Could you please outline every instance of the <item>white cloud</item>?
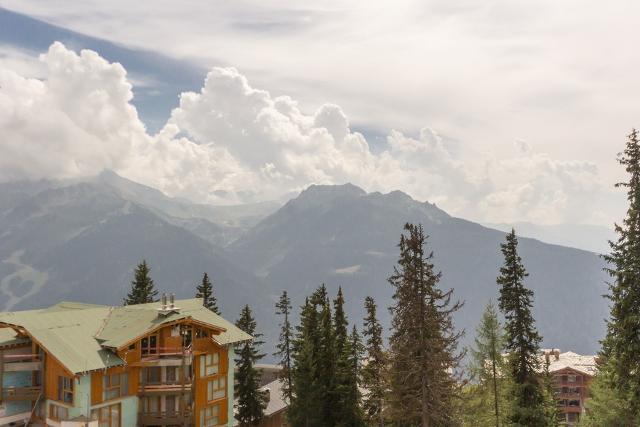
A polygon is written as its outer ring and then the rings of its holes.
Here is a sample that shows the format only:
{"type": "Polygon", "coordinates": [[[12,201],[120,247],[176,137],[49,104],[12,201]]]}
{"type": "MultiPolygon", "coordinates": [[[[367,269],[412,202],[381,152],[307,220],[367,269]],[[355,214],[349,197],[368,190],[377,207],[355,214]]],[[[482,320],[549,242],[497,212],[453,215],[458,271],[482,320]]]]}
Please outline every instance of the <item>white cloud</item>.
{"type": "Polygon", "coordinates": [[[528,220],[540,223],[601,221],[611,216],[609,208],[597,204],[611,192],[600,187],[597,168],[592,163],[555,161],[521,141],[508,157],[479,157],[471,161],[455,156],[435,130],[424,128],[415,138],[398,131],[389,133],[387,147],[374,154],[363,135],[351,130],[347,117],[341,108],[332,104],[323,105],[313,114],[304,113],[296,101],[286,96],[271,96],[269,92],[253,88],[245,77],[233,68],[215,68],[208,74],[201,90],[196,93],[183,93],[166,126],[156,135],[149,135],[131,103],[132,89],[123,66],[109,63],[94,52],[84,51],[76,54],[57,42],[41,58],[47,72],[43,80],[25,78],[12,71],[0,68],[0,127],[4,132],[0,144],[0,180],[49,177],[62,178],[92,175],[106,168],[175,196],[187,197],[200,202],[231,203],[271,199],[316,183],[333,184],[351,182],[368,190],[390,191],[400,189],[419,199],[434,201],[450,213],[478,220],[506,222],[528,220]]]}

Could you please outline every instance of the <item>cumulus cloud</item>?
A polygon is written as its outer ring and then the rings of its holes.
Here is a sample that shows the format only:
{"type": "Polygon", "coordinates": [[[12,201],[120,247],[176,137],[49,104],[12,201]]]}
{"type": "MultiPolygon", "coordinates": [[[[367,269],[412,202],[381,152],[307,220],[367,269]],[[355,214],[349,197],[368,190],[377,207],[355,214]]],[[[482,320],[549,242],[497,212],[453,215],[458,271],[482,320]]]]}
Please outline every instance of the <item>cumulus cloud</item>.
{"type": "Polygon", "coordinates": [[[246,77],[233,68],[214,68],[208,74],[200,91],[183,93],[165,126],[156,136],[148,134],[132,103],[132,87],[122,66],[108,62],[94,52],[85,50],[78,54],[55,42],[40,59],[46,70],[43,79],[26,78],[9,69],[0,69],[0,126],[3,136],[0,146],[0,180],[79,177],[93,175],[104,169],[111,169],[129,178],[157,188],[172,196],[179,196],[205,203],[236,203],[273,199],[315,183],[336,184],[351,182],[368,190],[388,191],[400,189],[419,199],[433,201],[453,214],[486,221],[506,221],[527,220],[543,223],[571,220],[586,222],[605,214],[597,210],[585,216],[585,208],[593,205],[604,190],[599,187],[597,167],[584,161],[560,162],[534,150],[522,141],[517,142],[512,157],[477,159],[473,164],[455,157],[444,139],[434,130],[425,127],[415,136],[391,130],[384,148],[374,153],[363,135],[351,129],[347,116],[338,105],[324,104],[313,114],[304,113],[295,100],[286,96],[272,96],[269,92],[252,87],[246,77]]]}

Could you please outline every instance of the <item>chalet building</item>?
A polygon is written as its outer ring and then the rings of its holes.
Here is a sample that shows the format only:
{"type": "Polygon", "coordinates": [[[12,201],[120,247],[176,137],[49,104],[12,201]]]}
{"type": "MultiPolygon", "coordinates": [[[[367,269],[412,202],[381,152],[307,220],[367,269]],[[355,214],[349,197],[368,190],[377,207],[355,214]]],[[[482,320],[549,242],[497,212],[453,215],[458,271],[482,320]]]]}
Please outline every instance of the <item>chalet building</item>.
{"type": "Polygon", "coordinates": [[[103,427],[157,426],[204,427],[233,425],[234,344],[251,338],[232,324],[202,306],[202,299],[170,301],[163,297],[164,302],[120,307],[113,307],[67,302],[60,303],[46,309],[0,313],[0,426],[22,426],[26,425],[72,427],[88,426],[103,427]]]}
{"type": "Polygon", "coordinates": [[[561,425],[573,426],[577,424],[581,416],[585,411],[585,402],[589,396],[589,385],[595,374],[597,369],[595,356],[585,356],[570,352],[559,353],[561,351],[557,349],[543,351],[544,362],[549,364],[549,372],[553,375],[554,383],[554,390],[557,401],[559,413],[558,415],[561,425]]]}

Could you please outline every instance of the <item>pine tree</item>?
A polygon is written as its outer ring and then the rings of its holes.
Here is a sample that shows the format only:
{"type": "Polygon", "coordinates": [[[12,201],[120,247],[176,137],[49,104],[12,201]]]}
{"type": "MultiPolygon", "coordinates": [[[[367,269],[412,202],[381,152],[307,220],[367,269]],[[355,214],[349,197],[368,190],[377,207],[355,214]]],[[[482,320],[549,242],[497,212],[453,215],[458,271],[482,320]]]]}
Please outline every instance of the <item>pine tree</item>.
{"type": "Polygon", "coordinates": [[[203,306],[207,308],[219,316],[221,314],[219,309],[217,305],[217,300],[214,295],[213,286],[207,274],[206,271],[203,275],[202,282],[197,288],[196,298],[203,298],[203,306]]]}
{"type": "Polygon", "coordinates": [[[386,362],[383,348],[382,327],[379,322],[376,315],[377,307],[373,297],[367,296],[365,300],[365,307],[367,315],[364,320],[364,327],[363,334],[366,340],[365,351],[365,357],[366,363],[362,370],[362,379],[363,387],[366,391],[366,395],[363,402],[364,414],[370,425],[376,425],[379,427],[384,427],[383,409],[384,405],[384,397],[386,390],[386,383],[385,372],[386,362]]]}
{"type": "Polygon", "coordinates": [[[471,382],[467,387],[467,395],[464,400],[465,404],[465,425],[476,426],[499,426],[504,424],[505,412],[504,404],[505,392],[505,382],[503,378],[504,362],[501,353],[503,346],[503,332],[494,306],[491,301],[485,309],[481,321],[476,330],[476,335],[471,353],[469,368],[471,382]]]}
{"type": "Polygon", "coordinates": [[[512,424],[524,426],[545,426],[547,421],[546,406],[544,389],[540,376],[542,368],[538,354],[541,338],[536,329],[531,311],[533,296],[533,291],[524,287],[524,280],[528,275],[517,252],[518,241],[514,230],[506,236],[506,242],[501,245],[501,250],[504,256],[504,264],[500,269],[500,275],[497,279],[497,283],[500,287],[499,306],[506,319],[505,332],[505,348],[509,354],[507,362],[508,366],[506,370],[510,375],[512,382],[512,389],[509,393],[511,398],[510,413],[509,417],[512,424]]]}
{"type": "Polygon", "coordinates": [[[389,281],[394,288],[394,304],[389,308],[392,315],[392,334],[390,338],[390,379],[389,408],[392,419],[401,425],[419,425],[423,426],[452,424],[456,415],[453,410],[454,402],[460,391],[458,383],[454,377],[462,357],[456,350],[461,333],[455,331],[452,316],[462,305],[458,302],[451,302],[452,290],[442,291],[438,285],[441,275],[435,272],[431,254],[425,255],[426,238],[421,225],[405,224],[406,235],[402,235],[399,243],[400,257],[389,281]]]}
{"type": "Polygon", "coordinates": [[[322,374],[318,365],[320,347],[319,326],[319,315],[314,304],[307,298],[301,310],[300,322],[296,329],[296,337],[293,343],[292,390],[292,400],[287,412],[287,420],[292,427],[324,427],[322,400],[322,391],[317,386],[317,380],[322,374]]]}
{"type": "Polygon", "coordinates": [[[281,330],[277,346],[277,350],[273,355],[279,357],[281,369],[280,378],[283,383],[282,389],[284,398],[286,402],[291,402],[292,384],[292,373],[291,369],[292,365],[293,349],[293,330],[290,321],[291,308],[291,303],[286,291],[283,292],[276,306],[276,314],[282,316],[281,330]]]}
{"type": "Polygon", "coordinates": [[[607,322],[607,333],[599,355],[600,363],[600,370],[594,381],[594,396],[590,405],[591,409],[590,419],[600,421],[618,417],[618,423],[609,425],[640,425],[640,317],[637,312],[640,305],[640,143],[638,131],[633,129],[627,140],[625,150],[618,157],[618,161],[625,169],[629,176],[628,181],[615,184],[627,190],[628,209],[622,224],[616,224],[617,240],[610,242],[611,254],[604,256],[608,266],[607,271],[612,279],[607,297],[610,301],[610,318],[607,322]]]}
{"type": "Polygon", "coordinates": [[[361,360],[364,349],[356,327],[354,325],[352,331],[346,344],[342,349],[343,355],[340,356],[340,360],[344,360],[347,363],[340,363],[338,377],[339,375],[340,381],[338,392],[340,397],[338,408],[336,412],[337,418],[336,426],[341,427],[363,427],[365,424],[361,404],[362,398],[359,387],[361,383],[361,360]]]}
{"type": "Polygon", "coordinates": [[[256,425],[263,417],[264,411],[267,403],[264,395],[260,390],[260,374],[254,365],[265,356],[258,351],[263,342],[259,340],[262,335],[256,332],[257,325],[253,317],[252,312],[249,306],[245,305],[241,312],[240,316],[236,323],[236,326],[254,338],[238,345],[236,362],[237,368],[235,392],[237,400],[235,417],[241,426],[245,426],[256,425]]]}
{"type": "Polygon", "coordinates": [[[134,274],[134,279],[131,283],[131,290],[123,301],[124,305],[130,305],[150,303],[156,301],[158,293],[154,286],[154,283],[150,276],[150,269],[144,259],[136,268],[134,274]]]}

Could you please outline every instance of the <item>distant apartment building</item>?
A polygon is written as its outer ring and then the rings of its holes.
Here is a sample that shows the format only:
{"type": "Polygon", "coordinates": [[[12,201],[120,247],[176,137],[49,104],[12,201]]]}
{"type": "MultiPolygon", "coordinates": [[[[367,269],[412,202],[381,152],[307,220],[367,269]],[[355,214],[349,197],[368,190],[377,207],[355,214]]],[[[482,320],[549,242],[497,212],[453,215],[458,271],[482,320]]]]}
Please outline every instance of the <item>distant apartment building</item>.
{"type": "Polygon", "coordinates": [[[251,338],[232,324],[203,307],[200,299],[169,301],[164,302],[120,307],[113,307],[65,302],[40,310],[0,313],[0,426],[36,425],[62,427],[96,426],[105,427],[157,426],[194,427],[233,426],[234,344],[251,338]]]}
{"type": "Polygon", "coordinates": [[[585,412],[585,403],[589,396],[589,386],[597,369],[595,356],[580,355],[573,352],[567,352],[561,353],[559,349],[543,350],[544,362],[549,364],[549,372],[553,375],[554,383],[554,391],[558,407],[558,419],[562,425],[572,426],[577,424],[580,418],[585,412]]]}

